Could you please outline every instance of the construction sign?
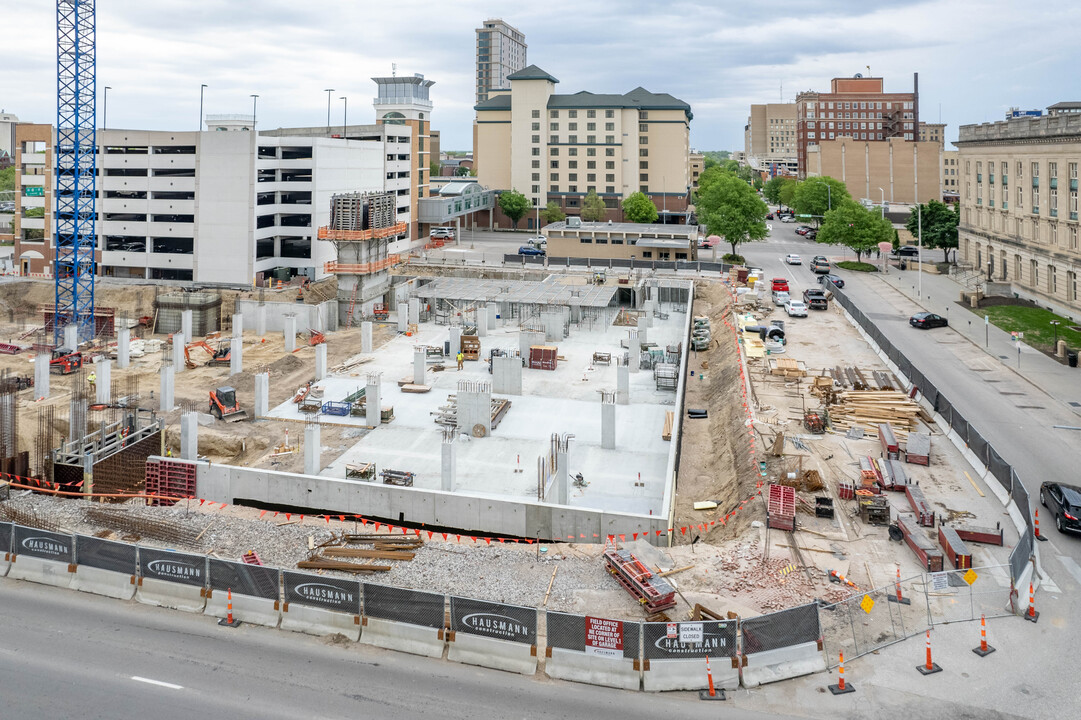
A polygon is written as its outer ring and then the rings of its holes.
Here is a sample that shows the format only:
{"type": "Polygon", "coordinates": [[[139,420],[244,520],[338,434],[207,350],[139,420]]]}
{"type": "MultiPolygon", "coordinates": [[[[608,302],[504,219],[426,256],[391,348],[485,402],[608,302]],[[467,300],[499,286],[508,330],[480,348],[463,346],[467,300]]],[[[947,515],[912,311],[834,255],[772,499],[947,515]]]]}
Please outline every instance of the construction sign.
{"type": "Polygon", "coordinates": [[[875,604],[875,602],[870,595],[864,595],[864,596],[860,603],[860,607],[865,613],[870,614],[875,604]]]}
{"type": "Polygon", "coordinates": [[[586,654],[602,657],[623,658],[623,625],[621,621],[585,616],[585,636],[584,649],[586,654]]]}

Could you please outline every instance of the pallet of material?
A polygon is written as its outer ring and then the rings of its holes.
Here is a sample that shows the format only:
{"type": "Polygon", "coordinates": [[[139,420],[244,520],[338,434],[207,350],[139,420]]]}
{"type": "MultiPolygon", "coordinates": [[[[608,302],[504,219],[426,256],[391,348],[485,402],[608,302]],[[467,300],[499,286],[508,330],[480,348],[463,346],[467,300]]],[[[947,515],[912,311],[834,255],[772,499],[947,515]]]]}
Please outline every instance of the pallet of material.
{"type": "Polygon", "coordinates": [[[859,391],[843,391],[836,395],[837,404],[830,408],[831,419],[836,422],[863,426],[866,432],[877,432],[877,426],[882,423],[889,423],[896,437],[907,436],[907,431],[915,427],[920,408],[908,395],[902,392],[889,390],[859,391]]]}
{"type": "Polygon", "coordinates": [[[957,525],[951,526],[961,539],[967,542],[973,542],[1001,546],[1004,544],[1003,533],[1000,523],[996,523],[996,528],[989,528],[967,525],[957,525]]]}
{"type": "Polygon", "coordinates": [[[470,361],[478,361],[480,356],[481,348],[481,344],[478,336],[474,335],[462,335],[460,339],[462,352],[465,360],[470,361]]]}
{"type": "Polygon", "coordinates": [[[929,433],[921,432],[914,432],[909,435],[906,445],[906,462],[920,465],[929,466],[929,458],[931,443],[931,437],[929,433]]]}
{"type": "Polygon", "coordinates": [[[971,553],[964,542],[953,528],[940,525],[938,533],[939,544],[952,564],[957,570],[972,568],[972,560],[971,553]]]}
{"type": "Polygon", "coordinates": [[[303,414],[311,414],[320,412],[322,405],[321,400],[309,397],[301,402],[298,407],[299,412],[303,414]]]}
{"type": "Polygon", "coordinates": [[[918,527],[915,516],[910,513],[902,513],[898,515],[897,524],[903,535],[904,540],[920,561],[923,568],[929,572],[941,572],[943,568],[943,557],[941,552],[927,536],[925,532],[918,527]]]}
{"type": "Polygon", "coordinates": [[[917,485],[909,485],[905,487],[905,493],[911,507],[919,524],[925,527],[935,527],[935,516],[921,488],[917,485]]]}
{"type": "Polygon", "coordinates": [[[368,480],[374,480],[376,469],[376,464],[371,462],[360,464],[346,464],[346,477],[350,478],[368,480]]]}
{"type": "Polygon", "coordinates": [[[429,392],[431,390],[431,386],[425,385],[419,385],[412,383],[408,383],[400,386],[402,392],[408,393],[421,394],[429,392]]]}
{"type": "Polygon", "coordinates": [[[498,428],[499,424],[510,408],[512,404],[510,400],[503,398],[492,398],[492,415],[491,426],[493,431],[498,428]]]}
{"type": "Polygon", "coordinates": [[[392,570],[392,566],[382,565],[360,564],[334,560],[323,556],[317,556],[312,559],[298,562],[296,566],[300,569],[327,570],[356,573],[385,572],[392,570]]]}
{"type": "Polygon", "coordinates": [[[674,411],[666,411],[665,416],[664,425],[662,431],[662,440],[670,441],[672,436],[672,431],[674,423],[674,411]]]}
{"type": "Polygon", "coordinates": [[[545,346],[537,345],[529,347],[529,352],[528,367],[531,369],[556,370],[558,361],[558,348],[555,346],[545,346]]]}
{"type": "Polygon", "coordinates": [[[795,520],[795,492],[793,488],[771,483],[768,488],[767,513],[767,527],[785,530],[794,530],[795,520]]]}
{"type": "Polygon", "coordinates": [[[604,557],[605,566],[610,575],[634,598],[648,611],[652,613],[663,611],[675,606],[675,589],[665,580],[657,576],[643,563],[627,550],[609,547],[605,550],[604,557]]]}
{"type": "Polygon", "coordinates": [[[327,547],[322,551],[325,556],[339,558],[353,558],[410,561],[414,559],[416,553],[405,551],[340,547],[327,547]]]}
{"type": "Polygon", "coordinates": [[[791,358],[769,358],[770,375],[781,376],[788,378],[801,378],[806,376],[807,372],[805,364],[801,361],[791,358]]]}
{"type": "Polygon", "coordinates": [[[602,364],[605,365],[611,365],[611,352],[600,352],[598,351],[593,353],[592,359],[592,363],[596,365],[602,364]]]}

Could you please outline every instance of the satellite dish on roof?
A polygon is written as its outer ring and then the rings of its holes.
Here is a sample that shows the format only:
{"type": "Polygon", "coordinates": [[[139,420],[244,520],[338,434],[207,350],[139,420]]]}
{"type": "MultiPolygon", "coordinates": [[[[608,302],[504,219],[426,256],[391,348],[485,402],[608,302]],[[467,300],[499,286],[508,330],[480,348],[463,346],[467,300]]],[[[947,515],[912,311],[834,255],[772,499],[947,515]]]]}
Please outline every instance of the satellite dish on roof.
{"type": "Polygon", "coordinates": [[[854,78],[861,78],[864,76],[860,73],[856,73],[854,76],[854,78]]]}

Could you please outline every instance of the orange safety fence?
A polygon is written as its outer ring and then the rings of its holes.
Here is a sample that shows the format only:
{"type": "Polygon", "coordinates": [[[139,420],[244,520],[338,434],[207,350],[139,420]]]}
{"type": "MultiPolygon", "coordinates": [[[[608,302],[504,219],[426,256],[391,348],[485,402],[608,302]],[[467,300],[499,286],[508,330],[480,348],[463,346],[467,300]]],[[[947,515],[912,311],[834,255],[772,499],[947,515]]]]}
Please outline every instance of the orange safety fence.
{"type": "Polygon", "coordinates": [[[325,226],[318,228],[318,238],[322,240],[355,241],[376,239],[388,237],[406,232],[408,224],[400,222],[388,227],[358,231],[352,230],[336,230],[325,226]]]}
{"type": "Polygon", "coordinates": [[[342,263],[332,261],[324,263],[324,271],[330,274],[343,274],[362,275],[382,271],[401,263],[402,261],[401,256],[397,254],[388,255],[386,259],[374,262],[354,264],[342,263]]]}

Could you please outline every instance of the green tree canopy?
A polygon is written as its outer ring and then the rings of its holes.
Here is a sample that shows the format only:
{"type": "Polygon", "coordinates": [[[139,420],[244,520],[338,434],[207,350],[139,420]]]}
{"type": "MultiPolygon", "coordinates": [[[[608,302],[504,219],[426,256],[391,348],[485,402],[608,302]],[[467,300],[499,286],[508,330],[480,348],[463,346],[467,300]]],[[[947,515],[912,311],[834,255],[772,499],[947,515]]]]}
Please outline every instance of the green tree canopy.
{"type": "Polygon", "coordinates": [[[783,206],[792,207],[793,205],[796,188],[798,187],[798,182],[791,178],[786,178],[787,182],[782,185],[778,193],[778,199],[783,206]]]}
{"type": "Polygon", "coordinates": [[[780,195],[783,187],[787,184],[792,184],[795,182],[792,178],[780,176],[775,176],[766,182],[763,187],[763,193],[768,202],[775,204],[781,204],[781,199],[780,195]]]}
{"type": "Polygon", "coordinates": [[[541,211],[541,215],[546,223],[552,223],[559,222],[565,219],[566,215],[562,210],[557,202],[553,201],[549,201],[545,209],[541,211]]]}
{"type": "Polygon", "coordinates": [[[699,187],[697,191],[697,196],[701,196],[708,188],[711,184],[715,182],[720,178],[727,175],[731,175],[731,173],[727,172],[722,165],[714,165],[714,166],[702,172],[699,178],[699,187]]]}
{"type": "Polygon", "coordinates": [[[598,222],[603,221],[606,213],[606,207],[603,200],[597,194],[594,190],[590,190],[583,200],[580,214],[582,221],[593,222],[598,222]]]}
{"type": "Polygon", "coordinates": [[[728,158],[721,164],[721,168],[727,172],[732,173],[738,173],[740,169],[739,163],[736,160],[728,158]]]}
{"type": "Polygon", "coordinates": [[[712,156],[708,154],[704,156],[703,165],[703,170],[707,170],[711,168],[719,165],[719,162],[712,156]]]}
{"type": "Polygon", "coordinates": [[[830,177],[813,177],[798,183],[792,199],[792,205],[798,214],[814,215],[816,223],[832,208],[840,207],[847,200],[852,200],[844,183],[830,177]]]}
{"type": "Polygon", "coordinates": [[[635,223],[651,223],[656,221],[659,216],[657,209],[652,201],[643,193],[639,191],[633,193],[624,199],[622,206],[623,211],[628,221],[635,223]]]}
{"type": "Polygon", "coordinates": [[[929,248],[935,248],[944,249],[944,262],[949,262],[949,250],[958,248],[958,233],[959,211],[951,208],[943,203],[933,200],[928,203],[912,209],[905,228],[915,237],[919,236],[920,224],[922,220],[922,246],[929,248]]]}
{"type": "Polygon", "coordinates": [[[503,212],[512,222],[516,230],[519,221],[532,207],[530,200],[521,193],[513,189],[502,193],[498,196],[498,203],[503,212]]]}
{"type": "Polygon", "coordinates": [[[765,216],[767,212],[767,206],[749,185],[734,174],[723,173],[717,179],[709,184],[704,190],[700,189],[696,207],[699,221],[707,227],[708,233],[722,236],[731,246],[733,255],[737,254],[737,246],[744,242],[760,240],[766,237],[765,216]]]}
{"type": "Polygon", "coordinates": [[[14,190],[15,185],[16,169],[14,165],[1,169],[0,170],[0,191],[10,191],[14,190]]]}
{"type": "Polygon", "coordinates": [[[877,212],[868,209],[850,199],[845,199],[841,205],[834,205],[833,209],[827,212],[816,238],[818,243],[844,245],[855,250],[858,262],[863,254],[872,252],[880,242],[891,242],[893,235],[892,224],[877,212]]]}

